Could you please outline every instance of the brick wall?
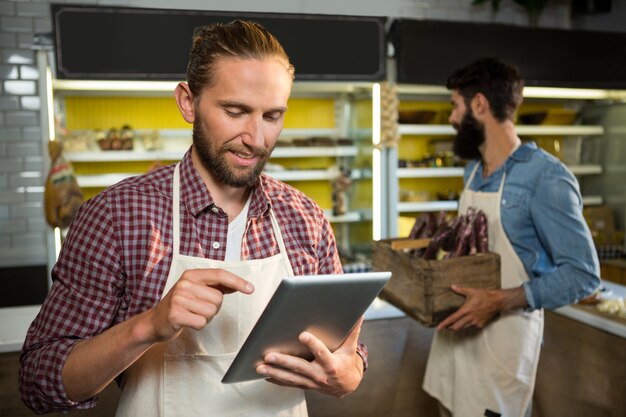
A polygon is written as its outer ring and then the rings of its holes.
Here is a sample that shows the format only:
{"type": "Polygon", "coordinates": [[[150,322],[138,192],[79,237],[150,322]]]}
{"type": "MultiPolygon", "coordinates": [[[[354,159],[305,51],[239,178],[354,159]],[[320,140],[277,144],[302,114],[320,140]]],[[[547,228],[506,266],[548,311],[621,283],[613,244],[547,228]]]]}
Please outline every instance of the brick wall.
{"type": "Polygon", "coordinates": [[[42,140],[39,116],[40,102],[38,87],[39,76],[34,52],[31,48],[34,33],[51,31],[48,2],[0,1],[0,189],[0,266],[11,266],[44,264],[46,257],[46,229],[43,213],[43,184],[46,176],[42,171],[42,140]]]}
{"type": "MultiPolygon", "coordinates": [[[[39,110],[41,106],[36,55],[31,48],[34,33],[51,32],[49,1],[12,1],[0,0],[0,267],[31,265],[42,265],[46,263],[46,236],[48,231],[43,214],[43,186],[46,175],[42,168],[47,152],[43,147],[39,110]]],[[[499,14],[493,15],[488,5],[473,7],[470,0],[342,0],[313,0],[269,0],[261,2],[257,0],[233,0],[227,3],[216,0],[183,0],[176,3],[176,7],[184,9],[202,9],[244,11],[375,15],[408,18],[526,24],[526,17],[521,8],[512,1],[503,1],[499,14]]],[[[540,25],[567,28],[569,24],[569,0],[555,0],[542,16],[540,25]]],[[[58,0],[57,3],[73,3],[166,8],[173,7],[169,0],[148,0],[70,1],[58,0]]]]}

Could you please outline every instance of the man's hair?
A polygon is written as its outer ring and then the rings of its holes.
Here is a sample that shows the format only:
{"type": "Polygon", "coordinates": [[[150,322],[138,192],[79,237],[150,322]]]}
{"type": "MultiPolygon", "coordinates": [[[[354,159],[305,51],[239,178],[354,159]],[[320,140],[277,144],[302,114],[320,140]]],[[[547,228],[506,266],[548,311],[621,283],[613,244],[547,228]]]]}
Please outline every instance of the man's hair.
{"type": "Polygon", "coordinates": [[[522,93],[524,85],[524,81],[520,73],[517,69],[494,58],[482,58],[454,71],[447,81],[446,85],[449,90],[457,90],[468,106],[472,98],[478,93],[482,93],[489,102],[492,114],[498,121],[513,120],[515,112],[524,99],[522,93]]]}
{"type": "Polygon", "coordinates": [[[235,20],[225,24],[218,23],[200,27],[195,30],[186,76],[191,92],[198,98],[203,88],[211,86],[214,81],[215,69],[219,59],[229,57],[245,59],[257,59],[274,58],[285,65],[286,70],[294,79],[294,68],[279,41],[261,25],[250,21],[235,20]]]}

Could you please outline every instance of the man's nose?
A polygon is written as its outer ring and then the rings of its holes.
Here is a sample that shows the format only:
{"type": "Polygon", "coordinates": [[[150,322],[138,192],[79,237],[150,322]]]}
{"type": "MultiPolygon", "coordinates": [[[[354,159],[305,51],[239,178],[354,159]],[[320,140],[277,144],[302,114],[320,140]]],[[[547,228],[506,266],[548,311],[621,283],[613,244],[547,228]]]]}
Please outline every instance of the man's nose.
{"type": "Polygon", "coordinates": [[[263,125],[263,121],[262,117],[251,116],[246,125],[246,135],[244,135],[244,140],[247,145],[257,148],[258,147],[262,147],[264,143],[263,125]]]}

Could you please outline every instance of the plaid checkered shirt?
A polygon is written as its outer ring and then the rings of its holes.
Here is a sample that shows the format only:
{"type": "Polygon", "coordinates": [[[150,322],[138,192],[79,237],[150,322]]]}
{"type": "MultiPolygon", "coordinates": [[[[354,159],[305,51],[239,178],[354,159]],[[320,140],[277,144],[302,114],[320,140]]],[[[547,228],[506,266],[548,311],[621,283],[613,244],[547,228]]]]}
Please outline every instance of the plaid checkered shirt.
{"type": "MultiPolygon", "coordinates": [[[[69,400],[63,388],[61,370],[73,346],[79,341],[91,338],[139,313],[149,309],[158,303],[167,279],[172,256],[172,193],[174,164],[143,175],[127,179],[111,187],[84,203],[72,224],[52,273],[53,285],[39,313],[28,331],[21,355],[20,390],[24,402],[38,413],[66,410],[73,407],[85,408],[94,407],[97,397],[77,404],[69,400]]],[[[261,259],[277,254],[280,250],[272,229],[269,210],[273,211],[280,225],[289,259],[295,275],[340,273],[342,269],[338,255],[332,229],[319,206],[299,191],[266,175],[262,175],[252,193],[242,247],[242,260],[261,259]]],[[[189,256],[224,260],[229,220],[227,214],[215,204],[199,174],[192,164],[190,150],[181,160],[181,228],[180,253],[189,256]]],[[[360,342],[358,351],[367,366],[367,348],[360,342]]]]}

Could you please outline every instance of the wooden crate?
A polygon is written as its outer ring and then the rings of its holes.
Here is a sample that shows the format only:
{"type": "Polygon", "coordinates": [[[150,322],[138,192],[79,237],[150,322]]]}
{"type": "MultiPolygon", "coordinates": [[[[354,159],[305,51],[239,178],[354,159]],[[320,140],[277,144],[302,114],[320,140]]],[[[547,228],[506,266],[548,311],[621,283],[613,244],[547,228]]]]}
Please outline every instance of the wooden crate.
{"type": "Polygon", "coordinates": [[[392,304],[414,319],[429,327],[435,326],[464,303],[465,298],[451,290],[450,285],[455,284],[470,287],[494,289],[500,289],[500,256],[494,253],[481,253],[476,255],[435,261],[428,261],[409,254],[404,248],[411,247],[411,242],[407,239],[390,239],[373,242],[373,269],[377,271],[391,271],[393,275],[379,296],[392,304]]]}

